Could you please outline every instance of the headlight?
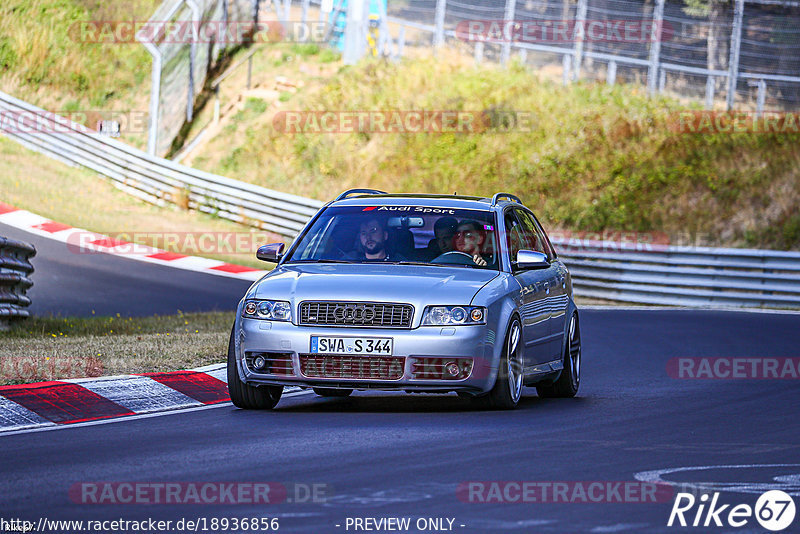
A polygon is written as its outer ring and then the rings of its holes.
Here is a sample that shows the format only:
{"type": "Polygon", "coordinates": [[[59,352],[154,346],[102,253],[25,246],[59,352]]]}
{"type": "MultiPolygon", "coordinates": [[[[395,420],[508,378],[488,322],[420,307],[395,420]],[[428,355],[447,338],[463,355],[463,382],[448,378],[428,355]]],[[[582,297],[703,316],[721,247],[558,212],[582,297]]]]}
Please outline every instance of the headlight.
{"type": "Polygon", "coordinates": [[[289,302],[284,301],[262,300],[247,300],[243,308],[243,317],[281,321],[291,321],[291,306],[289,302]]]}
{"type": "Polygon", "coordinates": [[[463,325],[486,324],[486,309],[482,307],[458,306],[428,306],[424,312],[422,320],[422,326],[463,325]]]}

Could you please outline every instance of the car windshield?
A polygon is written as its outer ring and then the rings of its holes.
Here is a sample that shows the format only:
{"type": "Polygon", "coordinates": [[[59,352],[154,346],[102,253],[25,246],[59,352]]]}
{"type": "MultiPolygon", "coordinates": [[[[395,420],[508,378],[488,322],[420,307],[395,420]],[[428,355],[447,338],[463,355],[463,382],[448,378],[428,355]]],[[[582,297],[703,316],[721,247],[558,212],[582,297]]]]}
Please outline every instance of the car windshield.
{"type": "Polygon", "coordinates": [[[499,270],[499,262],[495,217],[491,211],[410,205],[377,205],[367,206],[328,207],[303,236],[286,261],[292,263],[364,263],[373,262],[453,266],[499,270]]]}

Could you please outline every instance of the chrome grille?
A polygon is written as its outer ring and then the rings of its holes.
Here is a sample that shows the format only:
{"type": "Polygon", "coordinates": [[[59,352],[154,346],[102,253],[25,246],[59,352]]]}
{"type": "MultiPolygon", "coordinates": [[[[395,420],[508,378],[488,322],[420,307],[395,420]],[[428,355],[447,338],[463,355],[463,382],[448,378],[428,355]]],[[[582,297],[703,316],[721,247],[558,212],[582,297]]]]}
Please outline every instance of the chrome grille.
{"type": "Polygon", "coordinates": [[[309,354],[299,354],[300,369],[303,376],[311,378],[332,378],[355,379],[384,380],[397,380],[403,377],[404,369],[404,357],[367,357],[309,354]]]}
{"type": "Polygon", "coordinates": [[[320,301],[316,302],[301,302],[300,307],[300,325],[347,326],[393,328],[410,328],[413,315],[413,306],[407,304],[385,303],[353,302],[320,301]]]}

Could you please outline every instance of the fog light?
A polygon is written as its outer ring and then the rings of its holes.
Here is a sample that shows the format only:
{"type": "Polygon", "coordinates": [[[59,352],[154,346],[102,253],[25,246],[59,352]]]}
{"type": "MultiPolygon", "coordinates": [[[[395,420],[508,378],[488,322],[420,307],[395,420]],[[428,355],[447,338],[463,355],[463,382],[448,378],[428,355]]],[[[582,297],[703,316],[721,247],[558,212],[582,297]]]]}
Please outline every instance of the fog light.
{"type": "Polygon", "coordinates": [[[445,363],[445,370],[451,377],[455,377],[459,375],[460,371],[459,367],[456,362],[452,362],[445,363]]]}
{"type": "Polygon", "coordinates": [[[262,356],[258,356],[254,359],[253,363],[255,370],[262,370],[266,365],[266,359],[262,356]]]}

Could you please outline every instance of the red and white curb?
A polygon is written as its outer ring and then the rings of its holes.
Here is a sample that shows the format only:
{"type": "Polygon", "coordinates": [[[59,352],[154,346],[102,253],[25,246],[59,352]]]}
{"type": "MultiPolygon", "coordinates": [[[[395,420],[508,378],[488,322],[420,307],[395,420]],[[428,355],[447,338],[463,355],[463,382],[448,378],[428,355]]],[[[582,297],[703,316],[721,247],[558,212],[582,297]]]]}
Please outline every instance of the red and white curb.
{"type": "Polygon", "coordinates": [[[264,275],[266,271],[207,258],[183,255],[125,241],[56,222],[28,211],[16,208],[0,202],[0,222],[30,233],[65,243],[76,249],[76,253],[90,253],[95,252],[111,254],[134,260],[194,271],[255,281],[264,275]]]}
{"type": "MultiPolygon", "coordinates": [[[[0,433],[65,425],[115,418],[220,404],[229,402],[225,364],[216,364],[186,371],[182,371],[61,380],[28,384],[0,386],[0,433]]],[[[294,387],[284,389],[287,394],[300,389],[294,387]]]]}

